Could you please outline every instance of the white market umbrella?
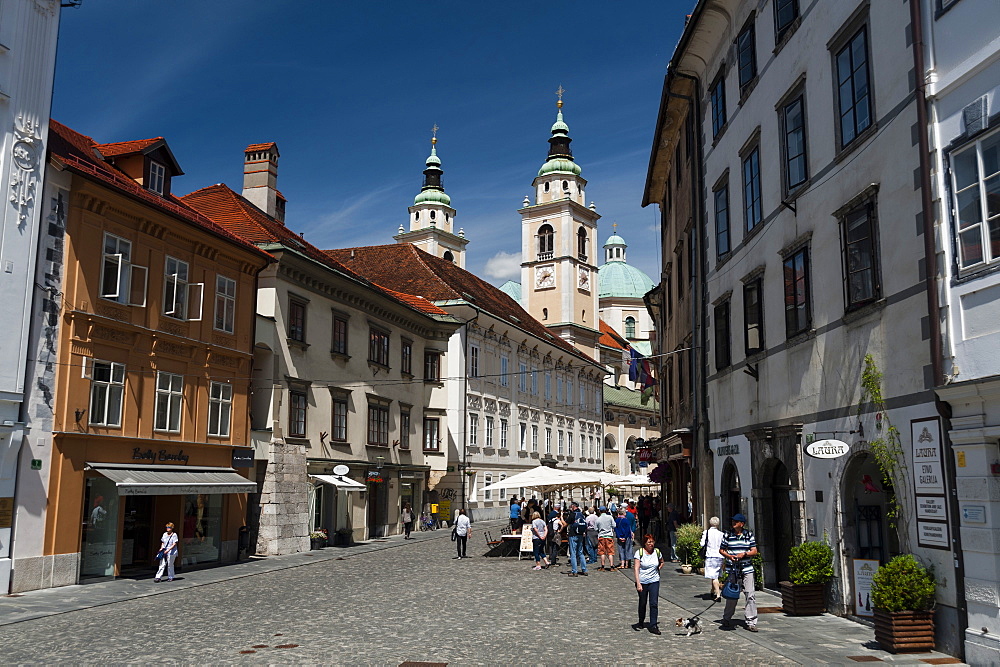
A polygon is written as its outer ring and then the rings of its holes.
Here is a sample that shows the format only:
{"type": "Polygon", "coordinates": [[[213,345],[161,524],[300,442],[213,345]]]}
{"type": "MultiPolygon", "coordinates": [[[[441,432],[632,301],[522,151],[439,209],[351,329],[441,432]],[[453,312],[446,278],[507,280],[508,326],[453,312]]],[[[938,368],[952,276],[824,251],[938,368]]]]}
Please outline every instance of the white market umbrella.
{"type": "Polygon", "coordinates": [[[560,470],[544,466],[539,466],[532,469],[513,475],[483,488],[482,491],[489,491],[514,488],[529,488],[542,491],[557,489],[600,484],[600,480],[596,474],[565,470],[560,470]]]}
{"type": "Polygon", "coordinates": [[[637,487],[652,486],[657,485],[650,481],[648,475],[643,475],[633,474],[620,478],[614,482],[614,486],[629,487],[637,487]]]}

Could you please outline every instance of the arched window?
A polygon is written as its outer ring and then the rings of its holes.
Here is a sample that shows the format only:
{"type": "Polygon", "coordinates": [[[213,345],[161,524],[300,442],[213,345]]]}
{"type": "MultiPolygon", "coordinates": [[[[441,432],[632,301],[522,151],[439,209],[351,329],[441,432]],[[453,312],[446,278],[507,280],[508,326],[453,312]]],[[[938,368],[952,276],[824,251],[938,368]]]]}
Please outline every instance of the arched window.
{"type": "Polygon", "coordinates": [[[568,192],[569,190],[569,186],[568,181],[563,180],[565,181],[562,181],[562,188],[564,192],[568,192]]]}
{"type": "Polygon", "coordinates": [[[445,252],[442,258],[448,261],[454,262],[454,256],[452,252],[450,251],[445,251],[445,252]]]}
{"type": "Polygon", "coordinates": [[[625,319],[625,334],[626,338],[633,339],[636,337],[636,321],[634,317],[630,316],[625,319]]]}
{"type": "Polygon", "coordinates": [[[609,451],[613,451],[617,449],[614,437],[609,434],[605,436],[604,443],[604,449],[609,451]]]}
{"type": "Polygon", "coordinates": [[[431,212],[430,210],[430,217],[433,221],[434,220],[436,216],[436,212],[432,210],[431,212]]]}
{"type": "Polygon", "coordinates": [[[543,308],[542,311],[542,320],[544,321],[548,319],[548,312],[547,308],[543,308]]]}
{"type": "Polygon", "coordinates": [[[419,221],[420,215],[419,211],[418,211],[414,213],[414,219],[415,221],[419,221]]]}
{"type": "Polygon", "coordinates": [[[578,251],[579,259],[586,262],[587,256],[587,231],[581,226],[578,231],[578,251]]]}
{"type": "Polygon", "coordinates": [[[538,231],[538,249],[539,253],[552,253],[554,249],[554,231],[552,226],[548,224],[543,224],[538,231]]]}
{"type": "Polygon", "coordinates": [[[550,184],[549,182],[545,182],[544,185],[544,192],[549,192],[550,188],[550,184]]]}

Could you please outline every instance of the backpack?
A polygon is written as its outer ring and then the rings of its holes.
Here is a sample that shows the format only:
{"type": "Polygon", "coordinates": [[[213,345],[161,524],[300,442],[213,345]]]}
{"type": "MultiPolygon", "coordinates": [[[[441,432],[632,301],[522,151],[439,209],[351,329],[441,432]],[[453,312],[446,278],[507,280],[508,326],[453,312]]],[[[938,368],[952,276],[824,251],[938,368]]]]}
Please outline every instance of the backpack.
{"type": "Polygon", "coordinates": [[[560,541],[560,532],[561,528],[557,527],[562,523],[560,516],[557,516],[552,519],[548,528],[548,536],[550,541],[560,541]]]}
{"type": "Polygon", "coordinates": [[[581,511],[576,511],[573,523],[571,524],[568,531],[571,536],[582,536],[587,534],[587,526],[586,519],[581,511]]]}

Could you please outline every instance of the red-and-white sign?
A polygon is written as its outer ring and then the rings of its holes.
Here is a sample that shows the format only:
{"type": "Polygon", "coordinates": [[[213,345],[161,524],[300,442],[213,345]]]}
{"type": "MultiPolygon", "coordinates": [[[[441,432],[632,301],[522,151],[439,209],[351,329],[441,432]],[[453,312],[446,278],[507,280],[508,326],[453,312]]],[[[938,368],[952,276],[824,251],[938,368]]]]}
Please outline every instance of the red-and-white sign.
{"type": "Polygon", "coordinates": [[[656,460],[654,450],[650,449],[638,449],[637,452],[637,460],[641,462],[652,462],[656,460]]]}

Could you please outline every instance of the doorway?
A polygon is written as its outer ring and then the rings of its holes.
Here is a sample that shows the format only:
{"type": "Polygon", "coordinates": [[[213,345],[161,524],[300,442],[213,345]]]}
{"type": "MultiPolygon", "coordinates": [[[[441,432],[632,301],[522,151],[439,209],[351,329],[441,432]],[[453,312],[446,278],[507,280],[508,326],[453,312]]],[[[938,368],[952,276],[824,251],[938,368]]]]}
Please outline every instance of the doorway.
{"type": "Polygon", "coordinates": [[[731,457],[724,462],[721,487],[721,517],[723,527],[728,526],[729,519],[735,514],[743,511],[742,504],[742,494],[739,474],[734,461],[731,457]]]}
{"type": "Polygon", "coordinates": [[[153,565],[153,537],[152,530],[153,508],[153,497],[147,496],[125,496],[124,505],[123,528],[121,550],[121,575],[137,574],[141,572],[150,573],[153,565]]]}
{"type": "Polygon", "coordinates": [[[793,541],[792,524],[792,510],[790,492],[792,488],[786,466],[778,460],[774,468],[771,483],[772,510],[771,523],[773,542],[776,582],[789,580],[789,560],[793,541]]]}

